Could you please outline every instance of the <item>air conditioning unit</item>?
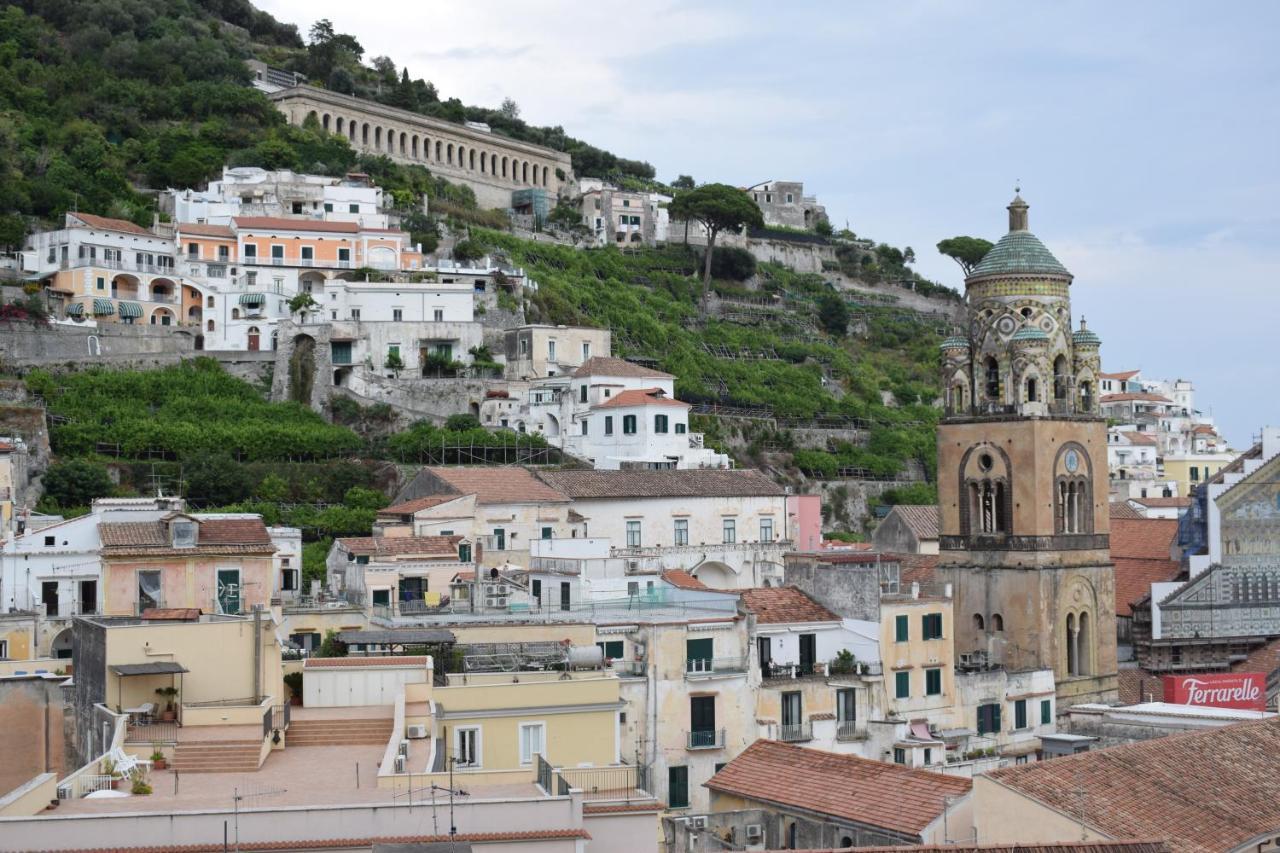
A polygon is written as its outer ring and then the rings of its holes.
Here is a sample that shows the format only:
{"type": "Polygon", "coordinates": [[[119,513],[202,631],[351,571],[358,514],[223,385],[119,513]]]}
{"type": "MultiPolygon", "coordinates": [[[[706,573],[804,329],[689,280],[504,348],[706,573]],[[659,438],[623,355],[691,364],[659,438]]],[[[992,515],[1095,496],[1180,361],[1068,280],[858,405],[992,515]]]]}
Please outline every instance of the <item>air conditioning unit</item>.
{"type": "Polygon", "coordinates": [[[490,597],[485,599],[485,606],[492,608],[501,608],[506,607],[507,603],[506,598],[498,598],[490,597]]]}
{"type": "Polygon", "coordinates": [[[495,594],[500,595],[505,595],[509,593],[509,589],[508,585],[504,584],[497,584],[494,590],[495,594]]]}
{"type": "Polygon", "coordinates": [[[73,799],[72,787],[71,783],[61,785],[57,786],[57,800],[68,800],[73,799]]]}
{"type": "Polygon", "coordinates": [[[427,737],[427,726],[420,724],[416,725],[409,725],[407,728],[407,737],[410,739],[423,739],[427,737]]]}
{"type": "Polygon", "coordinates": [[[694,829],[705,830],[707,826],[707,816],[694,816],[690,818],[690,827],[694,829]]]}
{"type": "Polygon", "coordinates": [[[745,833],[747,841],[760,841],[763,837],[763,828],[762,824],[749,824],[745,826],[745,833]]]}
{"type": "Polygon", "coordinates": [[[394,761],[394,771],[397,773],[404,773],[406,768],[406,757],[397,755],[394,761]]]}
{"type": "Polygon", "coordinates": [[[409,746],[407,741],[401,740],[398,745],[398,754],[402,756],[407,756],[409,746]]]}
{"type": "Polygon", "coordinates": [[[325,609],[340,609],[345,607],[347,603],[340,601],[331,601],[325,603],[325,609]]]}

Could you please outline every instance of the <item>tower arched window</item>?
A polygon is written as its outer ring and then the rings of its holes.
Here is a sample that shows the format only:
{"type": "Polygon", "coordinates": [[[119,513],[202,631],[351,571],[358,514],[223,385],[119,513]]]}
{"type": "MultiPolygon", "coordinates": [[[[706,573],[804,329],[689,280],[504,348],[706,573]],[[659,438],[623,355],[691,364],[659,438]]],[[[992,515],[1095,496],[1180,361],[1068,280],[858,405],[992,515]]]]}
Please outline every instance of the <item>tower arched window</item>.
{"type": "Polygon", "coordinates": [[[982,614],[976,613],[973,616],[973,626],[976,631],[985,631],[985,626],[984,619],[982,614]]]}
{"type": "Polygon", "coordinates": [[[1090,664],[1092,643],[1091,634],[1092,630],[1090,617],[1087,612],[1081,612],[1078,619],[1076,661],[1076,675],[1088,675],[1092,672],[1090,664]]]}
{"type": "Polygon", "coordinates": [[[1090,412],[1093,408],[1093,399],[1092,382],[1085,380],[1080,382],[1079,390],[1080,396],[1080,404],[1082,412],[1090,412]]]}
{"type": "Polygon", "coordinates": [[[1038,384],[1035,377],[1029,377],[1026,381],[1026,399],[1028,403],[1034,403],[1038,401],[1038,384]]]}
{"type": "Polygon", "coordinates": [[[962,491],[964,495],[961,524],[964,535],[1005,534],[1011,532],[1010,470],[1008,456],[998,447],[986,444],[977,446],[967,452],[961,465],[962,491]]]}
{"type": "Polygon", "coordinates": [[[1067,371],[1067,361],[1065,356],[1060,354],[1055,360],[1053,368],[1054,374],[1053,380],[1054,384],[1054,399],[1057,401],[1063,401],[1067,399],[1068,378],[1067,371]]]}
{"type": "Polygon", "coordinates": [[[997,613],[993,613],[991,617],[991,630],[994,632],[1003,632],[1004,630],[1003,618],[1001,614],[997,613]]]}
{"type": "Polygon", "coordinates": [[[1066,672],[1068,676],[1077,675],[1078,661],[1078,636],[1075,615],[1069,613],[1066,618],[1065,631],[1066,672]]]}
{"type": "Polygon", "coordinates": [[[994,357],[988,356],[985,361],[984,365],[985,385],[985,392],[987,397],[992,400],[998,399],[999,393],[999,366],[997,361],[994,357]]]}
{"type": "Polygon", "coordinates": [[[1074,442],[1067,442],[1060,448],[1054,464],[1054,512],[1055,534],[1087,534],[1093,532],[1092,477],[1092,467],[1090,458],[1084,447],[1074,442]]]}

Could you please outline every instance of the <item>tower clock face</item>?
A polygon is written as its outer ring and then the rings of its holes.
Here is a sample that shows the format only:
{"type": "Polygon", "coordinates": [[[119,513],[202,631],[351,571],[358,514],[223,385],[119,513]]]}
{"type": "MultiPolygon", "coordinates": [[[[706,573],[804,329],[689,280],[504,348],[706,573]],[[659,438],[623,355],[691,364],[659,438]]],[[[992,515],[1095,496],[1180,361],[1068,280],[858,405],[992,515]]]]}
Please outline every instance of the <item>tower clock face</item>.
{"type": "Polygon", "coordinates": [[[1071,473],[1075,473],[1079,466],[1079,458],[1078,453],[1074,450],[1070,450],[1065,454],[1064,463],[1067,471],[1071,473]]]}

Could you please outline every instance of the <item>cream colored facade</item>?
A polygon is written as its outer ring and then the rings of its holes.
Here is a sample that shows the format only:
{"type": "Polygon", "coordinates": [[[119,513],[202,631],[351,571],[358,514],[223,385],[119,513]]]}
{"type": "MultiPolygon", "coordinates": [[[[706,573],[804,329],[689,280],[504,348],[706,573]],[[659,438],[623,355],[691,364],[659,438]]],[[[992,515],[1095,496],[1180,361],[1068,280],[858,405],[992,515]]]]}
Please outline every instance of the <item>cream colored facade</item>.
{"type": "Polygon", "coordinates": [[[1045,805],[985,776],[974,777],[973,802],[973,820],[977,833],[976,844],[1015,842],[1020,844],[1101,841],[1110,838],[1081,822],[1045,805]]]}
{"type": "MultiPolygon", "coordinates": [[[[529,324],[506,331],[504,337],[505,361],[505,377],[512,380],[529,380],[571,374],[589,358],[611,355],[611,332],[607,329],[558,325],[529,324]]],[[[510,417],[510,410],[496,408],[495,412],[505,417],[510,417]]]]}
{"type": "Polygon", "coordinates": [[[1193,488],[1203,483],[1232,462],[1238,454],[1227,452],[1214,453],[1176,454],[1166,454],[1163,458],[1163,479],[1177,482],[1177,496],[1189,496],[1193,488]]]}

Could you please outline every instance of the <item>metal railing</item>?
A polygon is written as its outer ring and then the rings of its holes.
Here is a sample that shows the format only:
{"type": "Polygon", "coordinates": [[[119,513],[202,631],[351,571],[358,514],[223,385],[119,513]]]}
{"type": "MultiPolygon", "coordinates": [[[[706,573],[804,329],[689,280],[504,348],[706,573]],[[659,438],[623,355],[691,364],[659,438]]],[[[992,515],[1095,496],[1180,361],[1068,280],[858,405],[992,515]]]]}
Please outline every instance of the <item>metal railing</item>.
{"type": "Polygon", "coordinates": [[[866,731],[858,728],[856,721],[846,721],[842,722],[838,722],[836,734],[837,741],[845,742],[866,739],[868,736],[866,731]]]}
{"type": "Polygon", "coordinates": [[[540,754],[536,756],[536,774],[537,784],[545,791],[549,794],[552,793],[554,770],[550,764],[540,754]]]}
{"type": "Polygon", "coordinates": [[[161,743],[170,744],[176,743],[178,731],[180,724],[175,721],[157,721],[141,722],[130,720],[126,734],[125,743],[134,745],[139,744],[161,743]]]}
{"type": "Polygon", "coordinates": [[[779,726],[779,740],[786,742],[798,742],[807,741],[812,739],[812,726],[811,722],[806,720],[796,724],[784,724],[779,726]]]}
{"type": "Polygon", "coordinates": [[[762,676],[765,680],[782,679],[793,679],[809,677],[825,677],[827,673],[827,665],[822,662],[815,662],[805,665],[793,663],[784,663],[770,662],[767,667],[762,669],[762,676]]]}
{"type": "Polygon", "coordinates": [[[721,729],[713,729],[691,730],[687,731],[687,749],[691,750],[706,749],[719,749],[725,746],[725,729],[721,729]]]}
{"type": "Polygon", "coordinates": [[[745,673],[747,665],[747,656],[739,656],[735,657],[701,658],[687,658],[685,671],[686,677],[694,677],[706,675],[745,673]]]}
{"type": "Polygon", "coordinates": [[[271,734],[274,715],[274,708],[270,706],[264,709],[262,720],[262,726],[263,730],[262,735],[264,739],[271,734]]]}
{"type": "Polygon", "coordinates": [[[571,787],[581,790],[585,801],[630,801],[651,798],[643,783],[647,776],[646,767],[634,765],[620,765],[609,767],[577,768],[562,768],[558,773],[571,787]]]}

